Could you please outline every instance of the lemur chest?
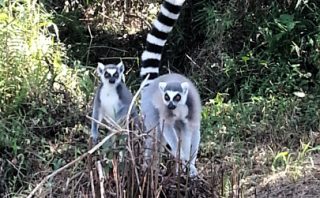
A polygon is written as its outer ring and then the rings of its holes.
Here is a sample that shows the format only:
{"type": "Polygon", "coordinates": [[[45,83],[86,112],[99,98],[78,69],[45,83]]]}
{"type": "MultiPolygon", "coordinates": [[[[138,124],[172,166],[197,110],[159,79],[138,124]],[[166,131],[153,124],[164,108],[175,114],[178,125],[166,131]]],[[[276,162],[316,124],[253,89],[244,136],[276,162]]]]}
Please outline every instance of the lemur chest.
{"type": "Polygon", "coordinates": [[[118,112],[120,108],[120,100],[119,96],[115,87],[105,86],[103,86],[101,90],[100,96],[101,106],[103,110],[104,114],[112,118],[113,119],[115,119],[118,112]]]}
{"type": "Polygon", "coordinates": [[[188,108],[185,106],[178,106],[176,109],[172,110],[167,110],[167,116],[174,119],[175,120],[183,120],[187,119],[188,113],[188,108]]]}

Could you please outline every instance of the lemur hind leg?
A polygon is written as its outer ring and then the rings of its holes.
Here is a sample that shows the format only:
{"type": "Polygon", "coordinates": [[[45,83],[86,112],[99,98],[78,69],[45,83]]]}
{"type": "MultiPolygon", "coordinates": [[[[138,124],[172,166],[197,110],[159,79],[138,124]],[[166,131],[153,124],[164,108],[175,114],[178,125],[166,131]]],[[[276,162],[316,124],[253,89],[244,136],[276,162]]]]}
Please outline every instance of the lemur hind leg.
{"type": "Polygon", "coordinates": [[[141,105],[143,116],[143,130],[145,134],[144,149],[144,165],[145,167],[149,166],[152,159],[152,152],[154,136],[153,136],[154,131],[157,135],[158,134],[159,120],[159,114],[157,110],[153,106],[149,99],[150,98],[144,97],[143,91],[142,94],[141,101],[141,105]]]}
{"type": "Polygon", "coordinates": [[[197,169],[195,165],[196,160],[200,143],[200,126],[192,126],[194,127],[190,127],[191,135],[191,139],[192,139],[191,143],[190,160],[190,176],[196,176],[198,173],[197,169]]]}
{"type": "Polygon", "coordinates": [[[95,119],[91,121],[91,131],[93,144],[96,144],[97,143],[98,135],[99,124],[96,121],[100,122],[100,124],[103,118],[102,112],[97,109],[94,109],[92,114],[92,118],[95,119]]]}

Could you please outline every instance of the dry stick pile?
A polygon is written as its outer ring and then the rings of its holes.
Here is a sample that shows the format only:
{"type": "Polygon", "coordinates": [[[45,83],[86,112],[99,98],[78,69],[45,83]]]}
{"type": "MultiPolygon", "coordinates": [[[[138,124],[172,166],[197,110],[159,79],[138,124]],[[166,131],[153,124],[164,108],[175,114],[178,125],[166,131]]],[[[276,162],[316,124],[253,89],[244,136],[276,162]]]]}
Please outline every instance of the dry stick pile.
{"type": "MultiPolygon", "coordinates": [[[[191,180],[179,171],[178,176],[174,175],[175,169],[172,164],[175,164],[173,160],[168,160],[166,165],[160,164],[159,155],[155,139],[154,144],[154,157],[151,165],[145,171],[142,166],[143,159],[143,143],[146,135],[139,130],[129,131],[129,112],[126,119],[126,128],[124,129],[116,123],[107,118],[109,125],[98,123],[102,126],[106,127],[111,133],[100,142],[92,148],[91,139],[89,144],[90,150],[83,154],[79,157],[48,175],[31,191],[27,198],[33,197],[37,191],[45,190],[44,184],[48,181],[72,166],[86,158],[88,164],[86,172],[88,183],[86,192],[91,194],[91,197],[151,197],[191,197],[195,196],[202,197],[215,197],[213,191],[209,189],[212,185],[202,179],[195,179],[191,180]],[[118,135],[122,135],[126,136],[125,149],[119,151],[124,152],[122,160],[117,149],[113,151],[112,168],[112,172],[106,172],[105,159],[99,160],[92,160],[94,153],[108,141],[113,137],[118,135]]],[[[129,111],[130,112],[141,90],[141,87],[133,98],[129,111]]],[[[94,119],[88,116],[89,119],[94,119]]]]}

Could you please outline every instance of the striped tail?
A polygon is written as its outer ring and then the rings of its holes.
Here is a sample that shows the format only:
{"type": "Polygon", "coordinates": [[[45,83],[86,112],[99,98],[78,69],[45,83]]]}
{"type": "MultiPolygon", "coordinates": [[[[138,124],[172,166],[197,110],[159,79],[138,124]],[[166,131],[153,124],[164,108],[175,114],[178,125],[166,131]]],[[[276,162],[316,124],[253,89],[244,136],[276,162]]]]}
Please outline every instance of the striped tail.
{"type": "Polygon", "coordinates": [[[149,77],[146,84],[150,83],[153,79],[157,78],[159,74],[160,63],[163,49],[165,44],[167,40],[168,35],[171,31],[175,23],[179,16],[181,8],[185,0],[166,0],[161,4],[160,12],[157,18],[153,23],[152,30],[148,33],[146,41],[146,48],[142,54],[141,58],[142,64],[140,72],[140,76],[144,79],[149,73],[149,77]]]}

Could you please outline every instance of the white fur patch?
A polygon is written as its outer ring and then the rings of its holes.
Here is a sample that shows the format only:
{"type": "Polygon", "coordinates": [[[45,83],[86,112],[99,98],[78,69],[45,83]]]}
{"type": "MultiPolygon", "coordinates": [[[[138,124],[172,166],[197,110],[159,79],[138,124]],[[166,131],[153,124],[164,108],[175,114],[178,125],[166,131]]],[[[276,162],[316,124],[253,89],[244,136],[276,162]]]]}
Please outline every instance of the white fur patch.
{"type": "Polygon", "coordinates": [[[166,82],[159,82],[159,87],[162,92],[164,92],[164,90],[167,84],[166,82]]]}
{"type": "Polygon", "coordinates": [[[98,65],[96,70],[99,76],[100,76],[104,73],[103,72],[105,65],[99,62],[98,61],[98,65]]]}
{"type": "Polygon", "coordinates": [[[156,53],[150,52],[146,50],[145,50],[142,55],[141,58],[142,61],[149,59],[154,59],[161,60],[161,55],[160,53],[156,53]]]}
{"type": "Polygon", "coordinates": [[[182,88],[184,93],[187,94],[189,86],[188,82],[183,82],[182,84],[181,82],[181,86],[182,88]]]}
{"type": "Polygon", "coordinates": [[[176,95],[177,94],[179,93],[180,95],[180,92],[174,91],[167,91],[165,92],[169,95],[170,99],[170,100],[174,100],[173,99],[176,95]]]}
{"type": "Polygon", "coordinates": [[[142,67],[140,71],[140,75],[142,76],[147,74],[150,73],[159,73],[159,68],[157,67],[142,67]]]}
{"type": "Polygon", "coordinates": [[[163,40],[156,37],[149,33],[147,36],[147,41],[150,43],[155,44],[160,46],[164,46],[166,42],[166,40],[163,40]]]}
{"type": "Polygon", "coordinates": [[[162,32],[169,33],[172,29],[173,27],[172,26],[168,26],[162,23],[158,20],[154,20],[156,21],[152,24],[156,27],[155,28],[162,32]]]}
{"type": "Polygon", "coordinates": [[[161,13],[169,18],[176,20],[178,19],[179,15],[180,14],[175,14],[166,9],[162,4],[160,10],[161,13]]]}
{"type": "Polygon", "coordinates": [[[117,67],[120,71],[120,73],[123,73],[125,69],[125,67],[122,61],[122,59],[118,65],[117,63],[117,67]]]}
{"type": "Polygon", "coordinates": [[[168,2],[174,5],[178,5],[178,6],[183,4],[185,1],[186,0],[165,0],[168,2]]]}
{"type": "Polygon", "coordinates": [[[105,117],[106,115],[116,121],[115,118],[116,118],[116,114],[119,110],[119,104],[120,102],[119,97],[117,93],[116,86],[112,85],[109,84],[109,83],[105,83],[107,84],[104,84],[101,90],[100,95],[101,106],[103,110],[103,116],[105,117]]]}
{"type": "Polygon", "coordinates": [[[116,72],[118,70],[114,69],[106,69],[106,70],[112,77],[116,72]]]}

